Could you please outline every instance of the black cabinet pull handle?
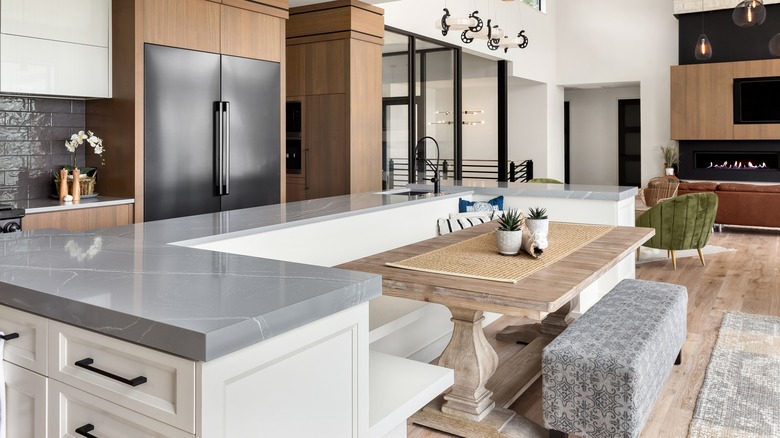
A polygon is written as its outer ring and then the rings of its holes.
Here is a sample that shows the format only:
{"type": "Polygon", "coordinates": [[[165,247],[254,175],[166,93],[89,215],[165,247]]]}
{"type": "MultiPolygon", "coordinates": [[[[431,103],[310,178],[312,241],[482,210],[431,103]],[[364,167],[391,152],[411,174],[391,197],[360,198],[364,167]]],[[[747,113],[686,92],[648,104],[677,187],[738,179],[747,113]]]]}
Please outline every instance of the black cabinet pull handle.
{"type": "Polygon", "coordinates": [[[97,368],[91,366],[95,361],[91,358],[87,358],[74,362],[76,366],[83,368],[118,381],[125,384],[135,387],[142,384],[147,382],[147,378],[143,376],[139,376],[132,379],[127,379],[97,368]]]}
{"type": "Polygon", "coordinates": [[[0,339],[1,338],[6,341],[7,341],[18,338],[21,336],[17,333],[9,333],[11,334],[4,335],[0,335],[0,339]]]}
{"type": "Polygon", "coordinates": [[[89,432],[93,431],[95,427],[91,424],[87,424],[85,425],[80,427],[75,430],[76,433],[85,437],[90,438],[99,438],[95,436],[89,433],[89,432]]]}

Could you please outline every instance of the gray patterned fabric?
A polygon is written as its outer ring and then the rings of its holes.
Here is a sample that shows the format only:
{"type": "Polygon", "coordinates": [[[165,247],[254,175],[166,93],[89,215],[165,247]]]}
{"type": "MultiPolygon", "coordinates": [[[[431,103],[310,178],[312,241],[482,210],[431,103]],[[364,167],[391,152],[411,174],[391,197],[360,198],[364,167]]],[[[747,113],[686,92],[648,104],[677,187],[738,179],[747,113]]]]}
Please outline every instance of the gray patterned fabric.
{"type": "Polygon", "coordinates": [[[628,279],[621,282],[544,349],[542,365],[543,383],[543,406],[545,425],[550,429],[591,437],[638,437],[666,380],[686,337],[687,290],[681,286],[664,283],[628,279]]]}

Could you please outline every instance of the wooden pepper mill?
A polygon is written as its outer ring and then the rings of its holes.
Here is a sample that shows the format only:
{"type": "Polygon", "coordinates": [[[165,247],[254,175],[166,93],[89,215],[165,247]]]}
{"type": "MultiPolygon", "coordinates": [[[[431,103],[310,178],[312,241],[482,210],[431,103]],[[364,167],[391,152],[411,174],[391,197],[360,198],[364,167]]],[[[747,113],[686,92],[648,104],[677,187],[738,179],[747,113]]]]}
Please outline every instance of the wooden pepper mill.
{"type": "Polygon", "coordinates": [[[73,176],[73,181],[72,192],[73,202],[75,203],[80,201],[80,171],[78,168],[74,168],[72,172],[73,176]]]}
{"type": "Polygon", "coordinates": [[[61,203],[68,193],[68,186],[67,181],[68,172],[66,168],[60,169],[60,174],[59,178],[60,182],[59,191],[59,199],[61,203]]]}

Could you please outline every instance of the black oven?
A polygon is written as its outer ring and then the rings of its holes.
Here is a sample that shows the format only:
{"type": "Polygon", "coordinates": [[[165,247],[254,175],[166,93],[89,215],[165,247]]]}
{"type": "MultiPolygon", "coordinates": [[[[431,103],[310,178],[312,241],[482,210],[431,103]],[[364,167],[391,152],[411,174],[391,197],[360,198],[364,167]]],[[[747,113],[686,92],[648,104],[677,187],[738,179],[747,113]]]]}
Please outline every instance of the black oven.
{"type": "Polygon", "coordinates": [[[287,173],[294,174],[301,174],[301,138],[290,138],[288,137],[286,141],[286,165],[287,173]]]}
{"type": "Polygon", "coordinates": [[[290,101],[286,103],[286,130],[287,134],[286,147],[286,168],[288,174],[301,174],[302,164],[302,105],[300,101],[290,101]]]}

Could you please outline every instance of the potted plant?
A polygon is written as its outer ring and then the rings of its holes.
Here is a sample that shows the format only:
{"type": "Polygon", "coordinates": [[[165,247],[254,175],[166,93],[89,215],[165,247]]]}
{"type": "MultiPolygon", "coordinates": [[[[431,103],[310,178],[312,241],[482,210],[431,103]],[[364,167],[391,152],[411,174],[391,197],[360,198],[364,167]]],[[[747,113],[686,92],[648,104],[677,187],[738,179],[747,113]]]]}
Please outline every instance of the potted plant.
{"type": "Polygon", "coordinates": [[[544,249],[548,247],[547,237],[549,228],[549,222],[546,208],[537,207],[529,208],[529,214],[526,222],[529,232],[540,249],[544,249]]]}
{"type": "MultiPolygon", "coordinates": [[[[71,187],[73,183],[73,170],[77,168],[76,157],[76,149],[82,144],[86,143],[93,148],[94,154],[101,156],[101,164],[105,164],[105,159],[102,155],[105,150],[103,144],[103,140],[95,135],[92,131],[81,131],[72,135],[70,139],[65,141],[65,147],[72,155],[71,164],[62,166],[67,172],[67,193],[72,192],[71,187]]],[[[82,195],[92,195],[94,191],[97,169],[93,167],[85,167],[80,168],[80,176],[79,181],[80,191],[82,195]]],[[[54,172],[55,186],[58,193],[62,182],[58,172],[54,172]]]]}
{"type": "Polygon", "coordinates": [[[675,175],[675,169],[679,163],[679,146],[675,143],[670,144],[661,146],[660,148],[661,154],[663,158],[665,170],[665,175],[675,175]]]}
{"type": "Polygon", "coordinates": [[[522,242],[522,227],[524,223],[524,219],[523,214],[516,209],[508,209],[502,213],[498,220],[499,227],[496,231],[496,239],[499,253],[506,255],[516,255],[520,250],[522,242]]]}

